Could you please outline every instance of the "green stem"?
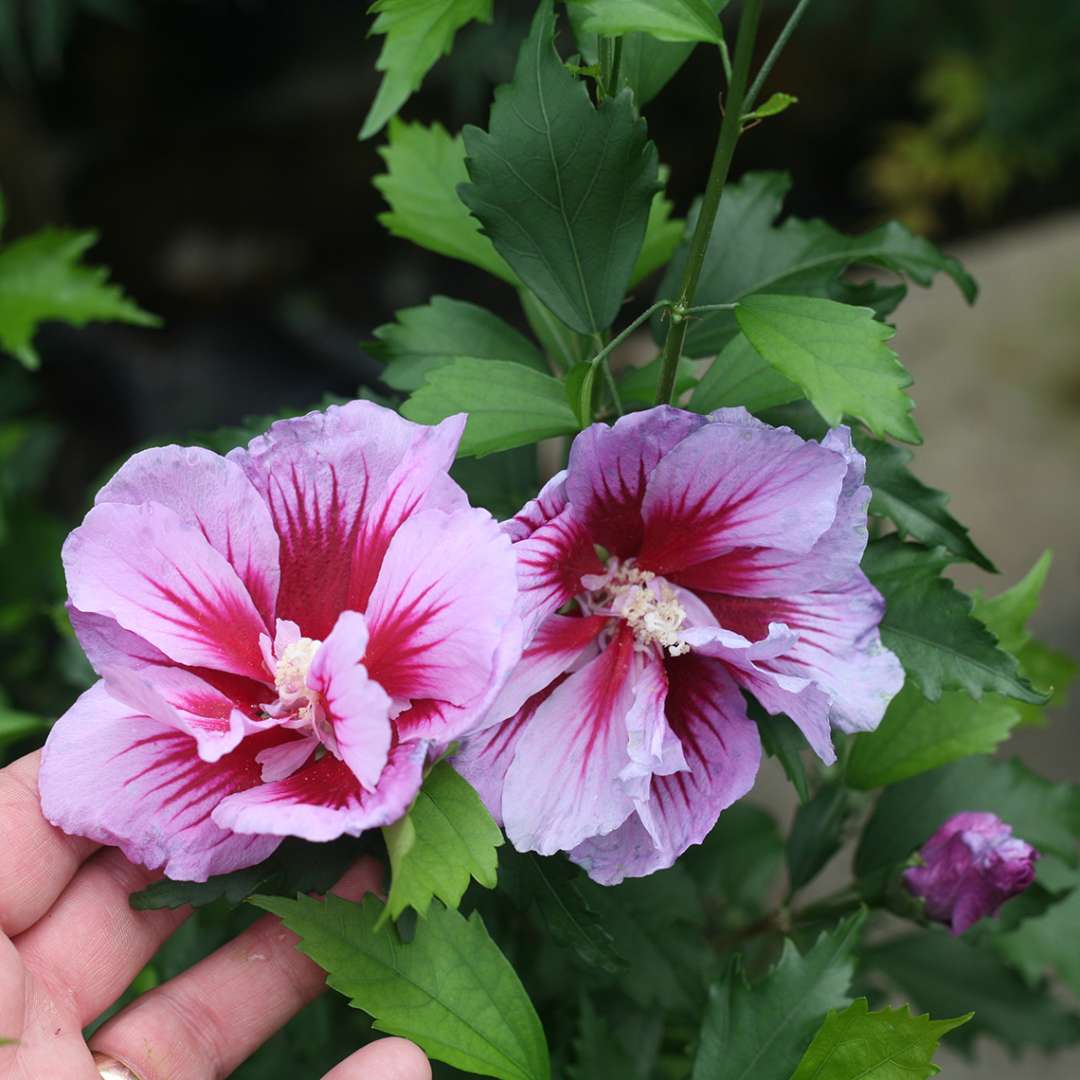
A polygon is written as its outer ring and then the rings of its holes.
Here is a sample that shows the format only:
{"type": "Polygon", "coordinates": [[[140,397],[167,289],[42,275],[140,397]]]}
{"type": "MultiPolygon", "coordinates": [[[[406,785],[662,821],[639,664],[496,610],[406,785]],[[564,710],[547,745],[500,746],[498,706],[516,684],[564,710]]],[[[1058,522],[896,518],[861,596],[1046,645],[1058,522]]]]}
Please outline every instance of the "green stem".
{"type": "Polygon", "coordinates": [[[615,38],[612,52],[610,78],[609,81],[609,96],[614,96],[618,93],[620,72],[623,47],[623,41],[622,36],[615,38]]]}
{"type": "Polygon", "coordinates": [[[747,94],[743,106],[743,113],[751,111],[765,81],[809,5],[810,0],[800,0],[796,6],[762,65],[747,94]]]}
{"type": "Polygon", "coordinates": [[[734,303],[727,303],[696,305],[686,309],[684,314],[688,316],[697,314],[721,311],[735,310],[739,304],[734,303]]]}
{"type": "Polygon", "coordinates": [[[620,417],[624,415],[624,410],[611,367],[606,357],[602,362],[602,368],[616,414],[620,417]]]}
{"type": "Polygon", "coordinates": [[[671,402],[687,328],[686,313],[692,307],[723,189],[740,133],[746,87],[763,0],[745,0],[739,26],[732,74],[726,108],[706,188],[691,241],[679,295],[671,310],[671,320],[662,353],[662,367],[656,400],[657,405],[671,402]]]}

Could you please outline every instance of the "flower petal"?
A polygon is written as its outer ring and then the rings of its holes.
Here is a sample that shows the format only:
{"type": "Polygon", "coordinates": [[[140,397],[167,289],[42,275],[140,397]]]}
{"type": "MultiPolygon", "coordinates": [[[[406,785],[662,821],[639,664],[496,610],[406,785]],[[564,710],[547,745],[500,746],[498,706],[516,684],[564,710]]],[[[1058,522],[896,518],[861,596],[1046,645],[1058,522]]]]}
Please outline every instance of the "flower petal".
{"type": "Polygon", "coordinates": [[[384,688],[371,679],[365,666],[360,662],[368,645],[368,631],[363,615],[349,611],[341,614],[333,630],[318,650],[311,664],[307,685],[322,696],[322,717],[333,736],[327,741],[336,754],[346,763],[363,786],[369,790],[373,790],[386,763],[392,736],[390,718],[391,700],[384,688]]]}
{"type": "Polygon", "coordinates": [[[54,725],[44,751],[39,781],[44,817],[65,831],[119,847],[129,859],[152,868],[163,866],[166,874],[178,880],[200,880],[261,862],[279,845],[277,836],[238,836],[217,827],[210,815],[224,796],[253,787],[261,781],[255,755],[291,736],[276,730],[251,736],[231,753],[212,763],[200,759],[194,738],[137,711],[111,697],[101,681],[81,696],[54,725]]]}
{"type": "Polygon", "coordinates": [[[661,406],[622,417],[612,426],[600,423],[592,425],[576,437],[571,448],[566,486],[567,497],[585,523],[592,540],[621,558],[637,555],[642,539],[642,504],[649,478],[661,459],[690,434],[708,422],[704,417],[668,406],[661,406]]]}
{"type": "Polygon", "coordinates": [[[740,547],[766,547],[808,553],[835,520],[839,495],[848,466],[843,456],[814,442],[806,442],[787,428],[772,428],[753,419],[742,409],[723,410],[669,451],[651,473],[642,507],[645,528],[637,560],[642,567],[666,575],[740,547]]]}
{"type": "Polygon", "coordinates": [[[526,539],[539,528],[556,517],[565,509],[567,502],[565,486],[566,470],[562,470],[550,479],[542,488],[536,499],[530,501],[523,506],[514,517],[502,523],[502,527],[514,542],[526,539]]]}
{"type": "Polygon", "coordinates": [[[685,754],[688,770],[653,776],[647,797],[639,802],[636,812],[615,832],[588,840],[569,853],[600,884],[615,884],[628,876],[642,876],[670,866],[690,845],[702,842],[714,825],[720,813],[752,788],[760,762],[760,743],[755,724],[747,718],[744,701],[722,663],[691,654],[667,662],[669,684],[666,711],[668,721],[685,754]]]}
{"type": "Polygon", "coordinates": [[[630,762],[626,718],[635,701],[637,678],[643,667],[642,654],[636,650],[632,633],[624,624],[612,641],[596,658],[561,682],[537,709],[520,736],[515,755],[506,772],[502,812],[508,836],[518,850],[533,850],[546,855],[574,847],[590,836],[606,834],[619,826],[634,807],[620,774],[630,762]]]}
{"type": "Polygon", "coordinates": [[[484,708],[516,659],[502,648],[508,634],[520,650],[520,624],[513,612],[517,594],[514,554],[509,539],[485,510],[472,510],[451,514],[429,509],[413,516],[399,528],[391,541],[366,614],[370,637],[365,663],[370,674],[395,700],[432,698],[461,706],[482,701],[484,708]]]}
{"type": "Polygon", "coordinates": [[[62,551],[72,605],[81,611],[113,618],[122,628],[136,634],[175,661],[186,665],[211,668],[261,681],[268,677],[259,646],[259,634],[266,634],[266,626],[234,569],[195,527],[183,523],[175,512],[157,503],[135,506],[108,502],[92,508],[81,525],[70,534],[62,551]]]}
{"type": "Polygon", "coordinates": [[[279,543],[268,509],[238,465],[204,448],[171,446],[146,450],[133,455],[96,496],[96,504],[113,502],[134,505],[156,502],[174,511],[182,521],[200,530],[208,543],[227,560],[239,576],[266,624],[272,626],[279,582],[279,543]]]}
{"type": "Polygon", "coordinates": [[[407,811],[422,783],[426,744],[420,742],[398,743],[391,749],[387,763],[373,791],[365,790],[345,763],[328,754],[285,779],[256,787],[225,799],[214,812],[214,820],[221,826],[243,834],[291,835],[314,841],[329,841],[344,834],[360,835],[363,831],[393,823],[407,811]]]}

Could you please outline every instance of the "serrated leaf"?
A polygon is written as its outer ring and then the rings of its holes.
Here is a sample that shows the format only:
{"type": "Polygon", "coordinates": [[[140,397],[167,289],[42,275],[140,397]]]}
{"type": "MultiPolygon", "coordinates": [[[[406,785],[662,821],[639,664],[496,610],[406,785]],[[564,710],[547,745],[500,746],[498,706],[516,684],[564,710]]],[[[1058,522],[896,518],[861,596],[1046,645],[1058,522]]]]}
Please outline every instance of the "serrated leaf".
{"type": "Polygon", "coordinates": [[[568,1071],[573,1080],[626,1080],[637,1072],[635,1064],[616,1042],[607,1023],[597,1013],[590,999],[582,994],[579,1015],[578,1031],[574,1043],[574,1064],[569,1067],[568,1071]]]}
{"type": "Polygon", "coordinates": [[[658,175],[661,187],[652,198],[644,239],[632,271],[629,283],[631,287],[663,266],[669,261],[681,241],[685,224],[684,220],[671,218],[674,207],[665,190],[669,172],[666,166],[660,165],[658,175]]]}
{"type": "Polygon", "coordinates": [[[799,100],[796,96],[782,92],[776,92],[771,95],[762,105],[743,116],[743,122],[758,120],[777,115],[785,111],[799,100]]]}
{"type": "Polygon", "coordinates": [[[801,1061],[791,1080],[926,1080],[940,1071],[933,1059],[941,1037],[971,1020],[972,1013],[947,1020],[931,1020],[929,1015],[913,1016],[908,1006],[869,1012],[867,1000],[861,997],[844,1011],[831,1011],[801,1061]]]}
{"type": "Polygon", "coordinates": [[[990,572],[996,572],[996,568],[970,539],[969,530],[958,522],[947,510],[949,495],[925,485],[913,475],[907,467],[913,456],[910,450],[876,439],[858,429],[854,434],[855,447],[865,456],[867,465],[866,480],[873,492],[869,512],[892,520],[901,539],[909,535],[929,547],[941,546],[960,559],[971,562],[990,572]]]}
{"type": "Polygon", "coordinates": [[[285,926],[300,936],[299,949],[327,971],[329,985],[349,998],[351,1004],[373,1016],[375,1029],[413,1040],[432,1057],[464,1071],[511,1080],[548,1080],[550,1073],[547,1048],[541,1024],[511,965],[493,942],[476,912],[467,920],[456,911],[433,906],[427,919],[418,922],[413,940],[405,945],[392,925],[376,930],[384,905],[371,895],[358,905],[331,895],[323,903],[305,896],[290,900],[256,897],[253,903],[281,917],[285,926]]]}
{"type": "Polygon", "coordinates": [[[902,391],[913,382],[894,352],[884,344],[896,331],[875,319],[872,311],[820,298],[758,293],[739,301],[735,314],[740,328],[761,357],[798,386],[830,425],[840,424],[847,413],[858,418],[878,435],[887,433],[915,444],[922,438],[910,414],[914,402],[902,391]]]}
{"type": "Polygon", "coordinates": [[[500,318],[477,305],[437,295],[426,305],[400,310],[396,315],[396,322],[382,325],[374,331],[377,341],[368,345],[367,352],[387,364],[380,378],[389,386],[400,391],[411,391],[421,387],[428,372],[447,365],[460,356],[509,361],[543,372],[548,371],[543,357],[526,338],[500,318]]]}
{"type": "Polygon", "coordinates": [[[390,210],[379,215],[378,220],[392,235],[403,238],[434,252],[472,264],[513,285],[517,285],[517,277],[481,232],[479,224],[458,197],[457,186],[467,179],[464,144],[460,136],[452,137],[439,123],[427,128],[419,123],[408,124],[394,118],[388,128],[388,143],[379,149],[388,171],[375,177],[373,183],[390,206],[390,210]]]}
{"type": "Polygon", "coordinates": [[[720,44],[723,40],[722,28],[712,5],[703,0],[581,0],[585,11],[582,27],[587,32],[608,36],[619,36],[630,33],[645,33],[661,41],[720,44]]]}
{"type": "Polygon", "coordinates": [[[988,948],[980,948],[941,929],[903,936],[864,951],[863,964],[886,974],[918,1008],[933,1014],[954,1014],[966,1009],[975,1011],[972,1020],[959,1029],[950,1042],[959,1048],[969,1049],[980,1034],[988,1035],[1017,1052],[1027,1045],[1050,1049],[1080,1041],[1080,1018],[1064,1010],[1043,985],[1035,993],[988,948]]]}
{"type": "Polygon", "coordinates": [[[894,651],[925,696],[932,701],[938,700],[944,690],[959,689],[977,698],[987,690],[1035,704],[1043,704],[1047,696],[1034,690],[1020,673],[1015,659],[998,647],[993,636],[972,614],[972,600],[941,574],[952,558],[942,547],[932,550],[891,537],[869,544],[861,566],[886,600],[886,611],[881,624],[882,642],[894,651]]]}
{"type": "Polygon", "coordinates": [[[292,897],[302,892],[325,893],[338,881],[363,850],[354,838],[348,837],[328,843],[313,843],[292,838],[287,838],[272,856],[257,865],[210,878],[205,882],[187,882],[162,879],[131,895],[128,902],[136,910],[174,909],[187,905],[200,908],[221,900],[231,907],[239,905],[256,893],[292,897]]]}
{"type": "Polygon", "coordinates": [[[1080,950],[1074,946],[1080,939],[1080,889],[1075,889],[1066,898],[1051,906],[1042,914],[1023,920],[1016,929],[994,936],[993,946],[1005,961],[1018,970],[1030,986],[1036,986],[1048,971],[1054,970],[1076,995],[1080,996],[1080,950]]]}
{"type": "Polygon", "coordinates": [[[469,783],[445,761],[437,764],[426,777],[409,812],[395,824],[383,829],[391,864],[391,885],[386,908],[390,918],[395,919],[409,906],[426,918],[433,897],[450,908],[457,908],[472,878],[486,888],[494,888],[497,878],[497,849],[503,842],[502,833],[469,783]]]}
{"type": "Polygon", "coordinates": [[[1073,866],[1078,861],[1070,821],[1076,789],[1066,784],[1054,784],[1036,775],[1016,759],[1007,761],[984,757],[970,757],[887,787],[881,796],[862,835],[855,857],[855,870],[860,878],[902,863],[949,818],[962,811],[990,811],[1014,828],[1014,833],[1042,851],[1055,853],[1073,866]]]}
{"type": "Polygon", "coordinates": [[[83,265],[81,256],[97,242],[97,233],[54,229],[46,229],[16,241],[0,250],[0,348],[12,353],[27,368],[36,369],[41,361],[33,345],[33,338],[41,322],[56,320],[80,327],[92,321],[118,321],[141,326],[156,326],[160,321],[127,298],[119,286],[109,283],[107,269],[83,265]]]}
{"type": "Polygon", "coordinates": [[[48,719],[32,714],[7,708],[0,704],[0,749],[9,744],[26,737],[47,731],[50,725],[48,719]]]}
{"type": "Polygon", "coordinates": [[[798,808],[786,846],[786,857],[789,879],[789,892],[793,893],[811,881],[841,847],[843,827],[849,812],[850,803],[847,790],[842,783],[834,781],[823,785],[812,798],[798,808]]]}
{"type": "MultiPolygon", "coordinates": [[[[775,225],[791,183],[789,175],[778,173],[751,173],[725,187],[696,295],[696,304],[727,304],[759,292],[815,296],[878,307],[870,298],[887,299],[886,310],[891,310],[903,295],[903,287],[883,290],[879,285],[853,287],[839,276],[850,266],[870,265],[884,268],[926,287],[940,271],[951,276],[970,303],[977,293],[975,282],[956,260],[944,255],[933,245],[894,222],[857,237],[841,234],[819,219],[806,220],[790,217],[775,225]]],[[[683,352],[694,358],[717,354],[739,329],[730,310],[708,314],[690,324],[683,352]]],[[[676,254],[658,290],[657,297],[675,296],[684,271],[689,246],[685,242],[676,254]]],[[[687,218],[688,237],[697,217],[696,207],[687,218]]],[[[665,328],[657,320],[652,327],[659,341],[665,328]]]]}
{"type": "Polygon", "coordinates": [[[569,327],[585,334],[606,331],[618,313],[642,245],[653,197],[659,188],[657,152],[635,110],[630,92],[624,90],[595,109],[584,83],[572,77],[556,53],[553,40],[555,18],[551,0],[540,3],[529,35],[520,53],[513,82],[497,89],[487,132],[468,126],[464,132],[471,183],[460,186],[460,196],[483,225],[497,250],[532,291],[569,327]]]}
{"type": "Polygon", "coordinates": [[[530,327],[548,356],[559,370],[567,371],[577,363],[587,360],[594,354],[595,346],[594,340],[571,329],[553,314],[548,307],[526,288],[520,288],[519,295],[522,307],[530,327]]]}
{"type": "MultiPolygon", "coordinates": [[[[655,404],[656,393],[662,369],[662,359],[658,357],[642,367],[627,367],[620,375],[618,381],[619,394],[624,406],[635,406],[650,407],[655,404]]],[[[693,362],[681,356],[676,369],[674,392],[674,400],[678,400],[688,390],[696,384],[693,362]]]]}
{"type": "Polygon", "coordinates": [[[758,726],[764,750],[771,756],[777,758],[796,791],[802,804],[809,802],[810,794],[802,755],[806,748],[805,737],[790,718],[781,714],[771,716],[755,700],[749,706],[748,713],[758,726]]]}
{"type": "Polygon", "coordinates": [[[377,16],[370,33],[385,35],[385,40],[375,67],[385,75],[359,134],[364,140],[377,133],[419,87],[427,73],[441,56],[450,52],[456,31],[471,21],[491,22],[492,0],[374,0],[369,9],[369,14],[377,16]]]}
{"type": "Polygon", "coordinates": [[[852,953],[865,915],[860,912],[843,922],[832,933],[823,933],[805,955],[800,955],[793,942],[786,940],[780,960],[763,980],[751,988],[736,957],[725,976],[711,990],[692,1073],[693,1080],[785,1080],[797,1066],[801,1056],[828,1010],[850,1004],[849,988],[854,968],[852,953]]]}
{"type": "Polygon", "coordinates": [[[976,700],[960,692],[945,693],[937,702],[929,702],[910,681],[891,702],[878,729],[858,734],[846,768],[846,781],[850,786],[864,790],[892,784],[968,756],[992,753],[1022,719],[1018,706],[993,693],[976,700]]]}
{"type": "Polygon", "coordinates": [[[460,456],[478,455],[530,444],[551,436],[575,433],[581,428],[578,419],[566,400],[563,384],[558,380],[517,364],[464,357],[429,373],[425,384],[404,403],[400,411],[406,418],[431,425],[459,412],[468,412],[469,418],[458,452],[460,456]]]}
{"type": "Polygon", "coordinates": [[[757,412],[804,398],[803,390],[761,357],[743,334],[739,333],[730,340],[710,365],[698,384],[688,403],[689,410],[704,414],[723,407],[743,406],[750,412],[757,412]]]}

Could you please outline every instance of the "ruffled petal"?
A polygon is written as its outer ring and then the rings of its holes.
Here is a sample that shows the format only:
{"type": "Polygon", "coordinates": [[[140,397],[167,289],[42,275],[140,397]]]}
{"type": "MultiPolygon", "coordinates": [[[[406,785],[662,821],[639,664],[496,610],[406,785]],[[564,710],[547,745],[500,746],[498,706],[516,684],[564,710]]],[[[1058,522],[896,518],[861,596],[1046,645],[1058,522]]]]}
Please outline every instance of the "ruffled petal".
{"type": "Polygon", "coordinates": [[[684,752],[689,770],[653,776],[647,797],[639,801],[635,812],[615,832],[585,841],[569,854],[600,884],[615,884],[629,876],[642,876],[670,866],[691,845],[703,842],[722,811],[751,790],[760,762],[760,743],[756,727],[747,717],[744,700],[722,663],[692,654],[668,661],[667,719],[684,752]]]}
{"type": "Polygon", "coordinates": [[[113,502],[134,505],[156,502],[175,512],[181,520],[199,530],[210,545],[226,559],[239,576],[266,624],[272,626],[279,583],[279,543],[268,509],[238,465],[204,448],[171,446],[145,450],[132,456],[96,496],[96,504],[113,502]]]}
{"type": "Polygon", "coordinates": [[[175,512],[155,502],[137,506],[106,502],[93,508],[64,544],[63,557],[71,603],[80,611],[112,618],[121,628],[137,635],[176,662],[190,666],[211,668],[257,680],[268,679],[259,644],[260,635],[268,631],[236,571],[196,528],[184,523],[175,512]]]}
{"type": "Polygon", "coordinates": [[[524,505],[515,516],[502,523],[502,527],[514,542],[526,539],[539,528],[556,517],[566,508],[567,500],[565,486],[566,470],[562,470],[550,479],[543,487],[537,497],[524,505]]]}
{"type": "Polygon", "coordinates": [[[366,615],[370,636],[365,662],[371,676],[397,701],[431,698],[462,706],[490,699],[517,657],[504,655],[503,642],[510,634],[520,649],[520,626],[513,611],[517,595],[514,553],[508,538],[485,510],[471,510],[453,514],[427,510],[412,517],[397,530],[388,548],[366,615]]]}
{"type": "Polygon", "coordinates": [[[369,639],[364,616],[352,611],[341,614],[333,630],[315,654],[308,676],[308,686],[321,696],[320,732],[331,749],[345,762],[362,785],[370,791],[374,788],[386,764],[392,738],[391,699],[384,688],[372,679],[362,661],[369,639]]]}
{"type": "Polygon", "coordinates": [[[405,814],[422,783],[426,743],[398,743],[391,749],[387,763],[373,791],[365,790],[345,763],[328,754],[285,779],[262,785],[225,799],[214,812],[214,821],[222,827],[244,834],[290,835],[313,841],[328,841],[345,834],[359,835],[366,830],[391,824],[405,814]]]}
{"type": "Polygon", "coordinates": [[[695,430],[708,423],[705,417],[667,406],[663,406],[621,417],[613,426],[594,424],[576,437],[571,448],[566,485],[567,496],[584,522],[592,539],[613,554],[623,557],[636,556],[642,540],[642,504],[649,478],[663,457],[695,430]]]}
{"type": "Polygon", "coordinates": [[[254,735],[214,763],[201,760],[194,738],[114,699],[100,681],[83,695],[53,727],[43,754],[39,783],[44,817],[64,831],[119,847],[129,859],[152,868],[164,866],[165,873],[174,879],[199,881],[257,863],[269,856],[280,842],[276,836],[238,836],[217,826],[210,815],[224,797],[260,784],[258,753],[293,736],[279,730],[254,735]]]}
{"type": "Polygon", "coordinates": [[[798,553],[808,553],[836,519],[837,505],[848,464],[840,453],[803,439],[786,428],[773,428],[756,421],[741,409],[723,410],[667,453],[650,475],[642,507],[644,531],[638,557],[639,566],[667,576],[736,548],[767,547],[798,553]]]}

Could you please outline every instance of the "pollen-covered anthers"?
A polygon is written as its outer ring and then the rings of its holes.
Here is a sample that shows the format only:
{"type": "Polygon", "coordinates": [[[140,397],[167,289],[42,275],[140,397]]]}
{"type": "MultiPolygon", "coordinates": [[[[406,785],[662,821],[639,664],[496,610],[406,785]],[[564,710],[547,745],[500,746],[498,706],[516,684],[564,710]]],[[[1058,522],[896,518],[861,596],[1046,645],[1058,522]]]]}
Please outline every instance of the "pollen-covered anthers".
{"type": "Polygon", "coordinates": [[[587,606],[596,614],[607,613],[621,617],[629,624],[638,643],[644,646],[657,645],[674,657],[690,652],[690,647],[683,639],[681,631],[687,615],[679,601],[677,593],[668,582],[649,571],[614,562],[605,575],[589,575],[581,580],[592,591],[587,606]]]}
{"type": "Polygon", "coordinates": [[[299,719],[314,725],[315,717],[316,695],[308,688],[307,680],[312,662],[322,643],[318,640],[302,637],[286,646],[275,668],[275,685],[279,695],[277,709],[282,712],[295,710],[299,719]]]}

